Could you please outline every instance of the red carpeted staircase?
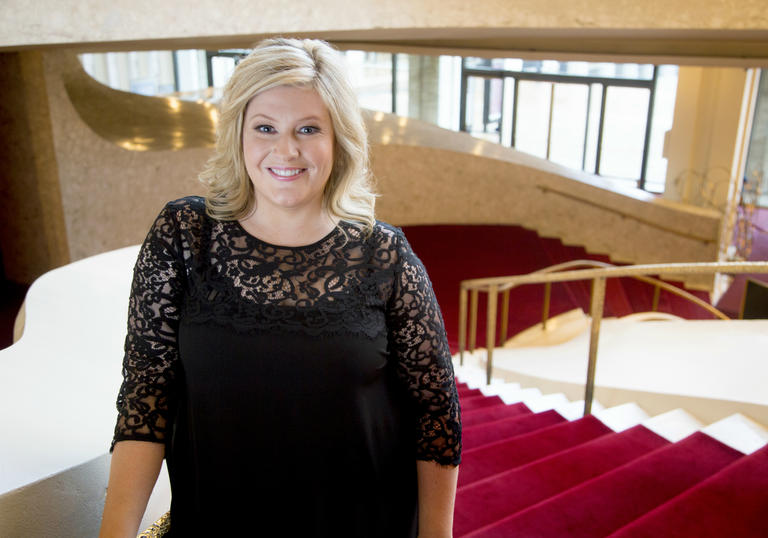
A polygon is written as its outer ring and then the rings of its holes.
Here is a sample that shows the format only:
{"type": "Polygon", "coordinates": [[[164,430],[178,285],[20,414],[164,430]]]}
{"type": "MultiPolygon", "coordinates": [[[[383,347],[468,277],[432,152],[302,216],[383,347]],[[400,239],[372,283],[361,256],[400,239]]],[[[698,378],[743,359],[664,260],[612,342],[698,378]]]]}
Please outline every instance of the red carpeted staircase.
{"type": "MultiPolygon", "coordinates": [[[[611,262],[609,257],[587,253],[583,247],[565,245],[558,239],[541,237],[533,231],[517,226],[465,225],[431,225],[427,226],[407,226],[403,228],[409,241],[429,272],[436,295],[441,307],[451,348],[454,352],[458,350],[459,283],[465,279],[528,273],[567,261],[583,259],[611,262]]],[[[652,310],[653,286],[631,279],[610,279],[606,284],[605,317],[622,317],[632,313],[652,310]]],[[[509,337],[541,321],[544,285],[529,285],[513,289],[510,298],[509,337]]],[[[590,301],[590,282],[577,281],[557,284],[551,288],[550,315],[555,316],[578,307],[588,313],[590,301]]],[[[665,292],[660,295],[659,310],[688,319],[709,319],[713,317],[707,311],[674,295],[665,292]]],[[[477,335],[486,335],[485,316],[481,314],[478,319],[477,335]]],[[[479,312],[485,313],[485,294],[480,295],[479,312]]],[[[709,300],[705,292],[691,292],[705,300],[709,300]]],[[[480,336],[479,344],[485,346],[484,337],[480,336]]]]}
{"type": "Polygon", "coordinates": [[[459,476],[454,523],[454,537],[577,537],[592,538],[602,536],[641,537],[768,537],[768,445],[747,456],[700,431],[677,442],[670,442],[641,424],[617,433],[592,415],[569,421],[553,410],[534,413],[521,403],[507,405],[497,396],[486,396],[478,389],[459,384],[464,426],[464,451],[459,476]]]}

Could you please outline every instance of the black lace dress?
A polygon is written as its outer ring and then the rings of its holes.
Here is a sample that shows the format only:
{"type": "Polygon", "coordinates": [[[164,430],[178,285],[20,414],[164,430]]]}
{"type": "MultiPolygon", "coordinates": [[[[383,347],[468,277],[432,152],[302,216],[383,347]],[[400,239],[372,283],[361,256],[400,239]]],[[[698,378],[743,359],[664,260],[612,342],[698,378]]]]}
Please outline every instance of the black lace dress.
{"type": "Polygon", "coordinates": [[[134,272],[118,419],[114,442],[130,439],[164,443],[172,488],[171,527],[172,536],[348,536],[396,538],[416,535],[416,459],[429,460],[447,465],[459,463],[461,431],[458,402],[442,318],[425,271],[400,230],[380,222],[367,238],[354,225],[343,223],[322,240],[304,247],[282,247],[268,244],[246,233],[237,221],[218,222],[206,216],[202,198],[189,197],[168,204],[157,219],[141,249],[134,272]]]}

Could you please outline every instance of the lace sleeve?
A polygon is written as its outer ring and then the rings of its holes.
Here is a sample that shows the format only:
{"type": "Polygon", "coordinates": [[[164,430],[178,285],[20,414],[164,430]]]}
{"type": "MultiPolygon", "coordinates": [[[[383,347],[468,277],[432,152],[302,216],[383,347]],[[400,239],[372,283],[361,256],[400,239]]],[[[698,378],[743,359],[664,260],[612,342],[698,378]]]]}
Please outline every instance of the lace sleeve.
{"type": "Polygon", "coordinates": [[[398,377],[403,380],[416,409],[416,455],[417,459],[434,461],[443,465],[459,465],[461,452],[461,425],[458,399],[450,353],[441,313],[425,268],[413,252],[405,237],[399,232],[394,239],[396,262],[394,288],[388,305],[387,320],[391,350],[397,357],[398,377]]]}
{"type": "Polygon", "coordinates": [[[184,274],[178,230],[171,207],[167,205],[157,218],[142,246],[135,266],[132,287],[129,301],[128,324],[122,373],[123,380],[117,399],[118,418],[112,445],[121,440],[139,440],[163,443],[169,426],[169,406],[177,357],[177,333],[180,303],[184,274]]]}

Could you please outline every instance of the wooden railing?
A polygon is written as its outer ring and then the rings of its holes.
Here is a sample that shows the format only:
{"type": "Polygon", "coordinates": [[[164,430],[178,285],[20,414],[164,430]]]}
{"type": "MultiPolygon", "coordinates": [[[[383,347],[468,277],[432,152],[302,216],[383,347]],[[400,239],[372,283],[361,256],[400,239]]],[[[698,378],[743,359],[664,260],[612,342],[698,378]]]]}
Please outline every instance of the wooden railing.
{"type": "Polygon", "coordinates": [[[610,278],[629,277],[654,285],[653,310],[657,310],[660,290],[664,289],[702,307],[718,318],[728,320],[727,316],[706,302],[678,287],[647,275],[672,276],[678,279],[681,275],[722,273],[726,274],[757,273],[768,274],[768,262],[728,262],[618,266],[587,260],[579,260],[550,267],[530,274],[465,280],[460,283],[459,320],[459,343],[460,365],[464,360],[464,352],[468,349],[473,352],[476,348],[478,303],[480,293],[487,293],[486,347],[487,351],[486,382],[490,383],[493,367],[493,351],[496,344],[496,332],[499,298],[501,294],[501,342],[506,340],[508,331],[510,290],[515,287],[530,284],[545,284],[542,314],[542,324],[545,329],[548,318],[552,283],[559,282],[592,280],[590,307],[591,326],[584,403],[584,415],[590,414],[593,400],[595,372],[600,328],[604,310],[606,280],[610,278]],[[466,330],[469,320],[469,336],[466,330]]]}

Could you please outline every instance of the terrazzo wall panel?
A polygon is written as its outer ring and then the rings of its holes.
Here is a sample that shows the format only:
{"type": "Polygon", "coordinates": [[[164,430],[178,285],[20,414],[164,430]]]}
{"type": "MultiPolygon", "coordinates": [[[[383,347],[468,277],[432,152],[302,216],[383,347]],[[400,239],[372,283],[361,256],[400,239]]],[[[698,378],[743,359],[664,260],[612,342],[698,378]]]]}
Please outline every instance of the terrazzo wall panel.
{"type": "Polygon", "coordinates": [[[71,65],[72,54],[66,51],[45,52],[46,80],[48,84],[53,132],[69,251],[73,261],[92,255],[141,242],[154,219],[167,201],[191,194],[199,194],[201,190],[196,177],[211,152],[208,148],[160,151],[133,151],[124,149],[100,137],[83,122],[74,108],[64,86],[64,77],[67,65],[71,65]]]}
{"type": "Polygon", "coordinates": [[[69,258],[59,186],[57,162],[53,147],[47,91],[44,78],[42,54],[35,51],[0,53],[0,71],[3,75],[0,90],[0,189],[0,245],[5,277],[13,281],[28,282],[51,268],[67,263],[69,258]]]}

